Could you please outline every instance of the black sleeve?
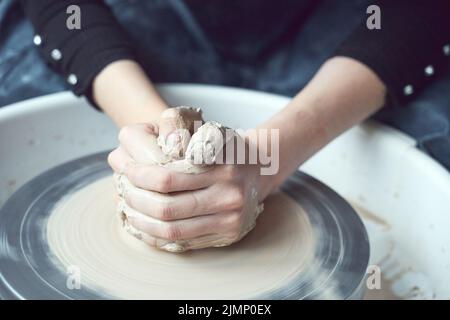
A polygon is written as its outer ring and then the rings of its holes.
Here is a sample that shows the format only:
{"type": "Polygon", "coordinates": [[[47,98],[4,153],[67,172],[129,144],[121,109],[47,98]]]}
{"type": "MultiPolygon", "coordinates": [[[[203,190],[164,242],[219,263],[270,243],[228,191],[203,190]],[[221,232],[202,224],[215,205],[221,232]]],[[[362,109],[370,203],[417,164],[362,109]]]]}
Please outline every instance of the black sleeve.
{"type": "Polygon", "coordinates": [[[59,73],[63,75],[74,93],[78,95],[85,95],[94,106],[91,85],[96,75],[105,67],[114,61],[122,59],[135,59],[132,47],[124,31],[116,20],[109,8],[102,1],[96,0],[20,0],[26,15],[32,21],[35,31],[34,43],[50,66],[59,73]],[[69,29],[66,22],[69,16],[66,9],[72,5],[76,5],[80,8],[81,18],[81,29],[69,29]]]}
{"type": "Polygon", "coordinates": [[[334,55],[351,57],[363,63],[372,69],[386,85],[391,101],[398,105],[403,105],[407,103],[442,73],[446,70],[450,61],[450,0],[389,0],[373,2],[381,8],[381,29],[369,30],[366,24],[366,20],[347,38],[334,55]]]}

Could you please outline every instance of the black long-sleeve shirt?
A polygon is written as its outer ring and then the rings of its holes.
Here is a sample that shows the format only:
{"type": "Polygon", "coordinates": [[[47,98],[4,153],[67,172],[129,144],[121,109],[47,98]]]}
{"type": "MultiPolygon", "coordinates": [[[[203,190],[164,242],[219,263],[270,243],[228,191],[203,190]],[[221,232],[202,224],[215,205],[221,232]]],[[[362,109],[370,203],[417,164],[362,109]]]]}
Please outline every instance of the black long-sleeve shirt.
{"type": "MultiPolygon", "coordinates": [[[[424,1],[420,0],[375,1],[381,10],[381,30],[368,30],[365,19],[361,24],[344,42],[334,54],[351,57],[362,62],[373,70],[385,84],[391,97],[400,104],[405,104],[439,75],[450,62],[450,1],[444,0],[424,1]]],[[[91,85],[94,78],[105,66],[114,61],[122,59],[134,59],[133,46],[109,9],[101,0],[21,0],[24,10],[34,26],[36,34],[34,41],[44,57],[55,70],[64,75],[76,94],[91,97],[91,85]],[[70,30],[66,27],[67,9],[69,5],[77,5],[82,9],[82,30],[70,30]]],[[[215,1],[215,6],[228,6],[230,1],[215,1]]],[[[273,2],[272,6],[279,6],[278,2],[273,2]]]]}

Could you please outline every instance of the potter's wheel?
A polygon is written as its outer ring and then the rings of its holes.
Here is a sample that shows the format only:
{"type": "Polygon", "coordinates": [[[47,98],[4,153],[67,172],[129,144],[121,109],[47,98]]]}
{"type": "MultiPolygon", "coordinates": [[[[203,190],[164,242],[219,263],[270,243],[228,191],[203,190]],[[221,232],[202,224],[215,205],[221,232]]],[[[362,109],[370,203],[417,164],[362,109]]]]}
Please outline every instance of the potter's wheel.
{"type": "MultiPolygon", "coordinates": [[[[57,203],[64,197],[112,173],[106,162],[106,153],[100,153],[67,163],[45,172],[25,185],[14,194],[0,211],[0,296],[7,298],[30,299],[88,299],[115,298],[115,295],[88,285],[76,290],[67,286],[67,272],[54,256],[47,240],[47,222],[50,214],[57,203]]],[[[246,298],[275,299],[294,299],[361,298],[364,290],[365,274],[369,257],[369,246],[366,232],[362,223],[351,207],[340,197],[330,189],[319,182],[303,173],[297,172],[283,185],[282,190],[301,205],[305,210],[315,234],[319,239],[313,253],[315,263],[289,278],[290,280],[274,288],[246,296],[246,298]]],[[[205,298],[209,298],[206,291],[205,298]]]]}

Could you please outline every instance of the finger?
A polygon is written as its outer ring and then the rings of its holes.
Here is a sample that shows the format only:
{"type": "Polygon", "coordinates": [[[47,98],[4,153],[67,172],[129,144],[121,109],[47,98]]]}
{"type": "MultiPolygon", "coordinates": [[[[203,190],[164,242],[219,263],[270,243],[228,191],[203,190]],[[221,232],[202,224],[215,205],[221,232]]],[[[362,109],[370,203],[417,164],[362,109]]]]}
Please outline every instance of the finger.
{"type": "Polygon", "coordinates": [[[134,161],[125,150],[122,146],[119,146],[119,147],[113,150],[108,156],[108,162],[110,166],[111,166],[115,173],[122,174],[125,172],[126,167],[134,162],[134,161]]]}
{"type": "MultiPolygon", "coordinates": [[[[160,240],[163,245],[157,244],[158,248],[164,250],[177,253],[184,252],[189,250],[200,249],[211,247],[220,247],[224,246],[229,245],[234,242],[234,241],[222,235],[218,234],[212,234],[208,235],[202,236],[196,238],[185,240],[170,241],[160,240]]],[[[147,237],[154,238],[154,237],[149,236],[145,234],[147,237]]]]}
{"type": "Polygon", "coordinates": [[[161,118],[159,122],[159,132],[158,143],[161,147],[164,153],[169,155],[175,159],[179,159],[183,158],[191,136],[194,133],[196,121],[197,121],[199,126],[203,123],[201,110],[197,108],[185,107],[177,107],[168,109],[161,114],[161,118]]]}
{"type": "Polygon", "coordinates": [[[163,153],[157,142],[156,127],[150,124],[134,124],[136,125],[127,126],[122,128],[119,134],[119,140],[121,145],[128,154],[137,162],[144,164],[162,164],[168,162],[168,156],[163,153]]]}
{"type": "Polygon", "coordinates": [[[239,240],[225,235],[217,234],[213,234],[209,235],[201,236],[196,238],[183,241],[181,245],[184,251],[201,249],[213,247],[221,247],[228,246],[239,240]]]}
{"type": "MultiPolygon", "coordinates": [[[[197,249],[209,247],[216,247],[228,245],[242,238],[241,232],[242,228],[241,223],[241,213],[236,211],[232,212],[226,212],[215,215],[218,218],[206,223],[206,226],[199,226],[205,229],[203,232],[194,230],[188,231],[193,225],[195,230],[195,224],[191,224],[195,220],[189,219],[183,221],[189,223],[185,228],[188,232],[181,231],[178,238],[176,228],[171,221],[171,224],[145,216],[133,209],[128,207],[121,198],[120,210],[126,217],[127,231],[132,235],[152,246],[171,252],[181,252],[192,249],[197,249]],[[158,236],[165,233],[172,234],[165,239],[158,236]],[[190,235],[207,233],[193,238],[188,238],[190,235]],[[158,228],[160,231],[153,232],[151,228],[158,228]],[[209,224],[218,229],[208,227],[209,224]]],[[[214,215],[205,216],[210,219],[214,215]]]]}
{"type": "Polygon", "coordinates": [[[154,237],[145,233],[143,233],[140,235],[140,239],[148,245],[157,248],[163,248],[169,244],[170,243],[172,243],[170,241],[154,237]]]}
{"type": "Polygon", "coordinates": [[[132,216],[128,217],[129,223],[136,229],[153,237],[171,241],[175,241],[191,239],[206,235],[217,234],[223,234],[232,233],[232,224],[227,223],[227,219],[224,219],[228,213],[217,213],[219,214],[214,214],[181,220],[171,221],[156,223],[150,220],[140,218],[136,216],[132,216]]]}
{"type": "Polygon", "coordinates": [[[147,217],[136,211],[128,207],[122,197],[118,197],[117,211],[121,213],[124,225],[123,226],[127,233],[136,238],[144,242],[148,245],[154,247],[171,252],[181,252],[185,251],[184,247],[180,245],[175,242],[155,237],[141,231],[130,224],[130,220],[134,218],[139,217],[155,223],[161,223],[153,218],[147,217]]]}
{"type": "Polygon", "coordinates": [[[217,179],[215,170],[214,169],[197,174],[192,174],[179,172],[163,167],[156,165],[142,165],[134,163],[130,163],[125,168],[124,174],[128,179],[130,183],[137,187],[142,189],[164,193],[201,189],[209,186],[215,183],[217,179]]]}
{"type": "Polygon", "coordinates": [[[211,214],[217,212],[221,212],[233,210],[238,210],[243,207],[244,201],[242,194],[232,188],[226,188],[214,185],[208,188],[194,191],[183,192],[167,195],[130,186],[123,192],[126,203],[128,206],[143,214],[162,221],[167,221],[184,219],[198,216],[211,214]],[[216,196],[220,193],[220,197],[216,196]]]}
{"type": "Polygon", "coordinates": [[[148,245],[156,248],[170,252],[177,253],[186,252],[184,251],[214,247],[221,247],[230,245],[237,241],[224,235],[216,234],[207,235],[187,240],[170,241],[151,236],[145,233],[142,233],[140,239],[148,245]]]}

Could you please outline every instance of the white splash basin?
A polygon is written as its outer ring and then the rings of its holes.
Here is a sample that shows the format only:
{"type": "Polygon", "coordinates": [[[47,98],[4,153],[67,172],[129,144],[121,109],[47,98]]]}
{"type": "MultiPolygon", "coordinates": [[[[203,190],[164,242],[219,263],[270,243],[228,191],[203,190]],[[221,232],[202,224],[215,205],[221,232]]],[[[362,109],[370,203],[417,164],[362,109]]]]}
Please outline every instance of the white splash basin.
{"type": "MultiPolygon", "coordinates": [[[[379,266],[383,277],[381,290],[369,290],[369,296],[373,298],[392,296],[400,298],[450,298],[450,174],[437,163],[414,147],[414,140],[397,131],[374,122],[367,122],[348,131],[325,148],[301,168],[330,186],[354,204],[372,213],[363,215],[371,243],[371,264],[379,266]]],[[[0,206],[20,186],[44,170],[78,157],[115,147],[117,130],[107,117],[88,106],[83,99],[78,99],[70,93],[60,93],[30,100],[0,108],[0,206]]],[[[234,128],[249,128],[266,119],[286,104],[290,100],[284,97],[245,90],[202,85],[179,85],[160,85],[160,91],[171,105],[187,105],[202,106],[207,119],[219,120],[234,128]]]]}

